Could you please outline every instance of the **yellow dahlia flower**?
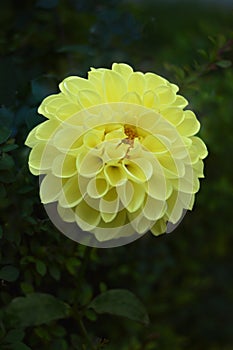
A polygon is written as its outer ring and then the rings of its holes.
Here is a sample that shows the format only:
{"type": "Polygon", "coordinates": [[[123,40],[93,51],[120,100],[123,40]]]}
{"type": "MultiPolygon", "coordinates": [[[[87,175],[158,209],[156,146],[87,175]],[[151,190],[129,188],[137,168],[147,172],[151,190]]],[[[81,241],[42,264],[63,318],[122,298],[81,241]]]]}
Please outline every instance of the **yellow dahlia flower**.
{"type": "Polygon", "coordinates": [[[106,242],[120,238],[129,237],[128,241],[140,236],[149,230],[156,235],[172,230],[179,221],[186,210],[192,209],[195,194],[199,189],[199,178],[203,177],[203,160],[207,155],[207,149],[202,140],[194,135],[199,131],[200,125],[193,111],[184,109],[188,103],[185,98],[177,94],[179,88],[162,77],[152,73],[134,72],[130,65],[113,63],[112,69],[90,69],[87,80],[73,75],[63,80],[59,86],[61,92],[44,99],[38,110],[47,120],[33,129],[26,140],[26,145],[32,148],[29,158],[29,168],[33,175],[43,175],[40,188],[41,201],[45,204],[55,203],[59,219],[63,223],[74,223],[79,230],[74,234],[66,233],[79,242],[78,231],[84,236],[90,234],[96,242],[106,242]]]}

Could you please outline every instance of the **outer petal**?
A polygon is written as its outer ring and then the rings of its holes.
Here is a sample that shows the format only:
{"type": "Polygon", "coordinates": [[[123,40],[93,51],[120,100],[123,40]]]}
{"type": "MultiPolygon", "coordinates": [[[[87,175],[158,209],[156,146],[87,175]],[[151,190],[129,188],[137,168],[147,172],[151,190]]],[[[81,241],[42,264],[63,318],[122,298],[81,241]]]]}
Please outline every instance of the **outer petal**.
{"type": "Polygon", "coordinates": [[[128,79],[131,75],[133,72],[133,70],[129,65],[120,63],[121,64],[115,63],[113,63],[112,68],[112,70],[118,73],[124,77],[124,79],[128,79]]]}
{"type": "Polygon", "coordinates": [[[62,180],[59,178],[58,178],[51,174],[47,174],[42,181],[40,188],[40,194],[41,202],[45,204],[50,203],[51,203],[57,200],[62,189],[62,180]]]}
{"type": "Polygon", "coordinates": [[[127,88],[126,83],[123,77],[119,74],[113,71],[105,71],[103,77],[103,86],[105,98],[106,102],[120,102],[122,98],[125,94],[127,92],[127,88]]]}

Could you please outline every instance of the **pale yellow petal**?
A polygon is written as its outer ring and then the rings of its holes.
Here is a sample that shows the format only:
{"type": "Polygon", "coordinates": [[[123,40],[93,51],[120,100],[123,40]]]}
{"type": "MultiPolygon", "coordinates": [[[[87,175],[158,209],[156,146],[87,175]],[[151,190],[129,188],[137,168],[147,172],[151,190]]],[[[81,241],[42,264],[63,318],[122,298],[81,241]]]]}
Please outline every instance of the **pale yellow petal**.
{"type": "Polygon", "coordinates": [[[103,168],[104,165],[103,160],[99,155],[94,152],[88,152],[83,158],[82,156],[82,160],[78,159],[77,160],[77,166],[80,174],[85,177],[91,177],[95,176],[99,173],[100,173],[103,168]]]}
{"type": "Polygon", "coordinates": [[[200,185],[198,178],[193,169],[189,164],[185,169],[185,175],[182,177],[178,179],[171,179],[173,186],[177,191],[181,191],[187,193],[195,193],[199,191],[200,185]]]}
{"type": "Polygon", "coordinates": [[[56,110],[56,118],[60,121],[64,121],[71,117],[75,114],[80,111],[81,107],[77,104],[72,103],[68,103],[61,106],[61,107],[56,110]]]}
{"type": "Polygon", "coordinates": [[[123,205],[129,212],[133,212],[138,210],[142,205],[144,200],[145,194],[145,189],[143,185],[138,183],[133,182],[129,180],[121,186],[117,186],[116,190],[123,205]]]}
{"type": "Polygon", "coordinates": [[[146,89],[154,91],[158,86],[166,85],[166,80],[162,77],[153,73],[146,73],[145,75],[146,85],[146,89]]]}
{"type": "Polygon", "coordinates": [[[128,103],[138,104],[141,105],[142,103],[142,102],[141,98],[139,94],[135,92],[128,92],[122,97],[122,101],[128,103]]]}
{"type": "Polygon", "coordinates": [[[145,148],[147,150],[150,152],[155,153],[166,153],[171,146],[171,144],[168,138],[164,137],[157,135],[159,136],[148,135],[142,140],[142,144],[145,148]]]}
{"type": "Polygon", "coordinates": [[[152,233],[156,236],[160,235],[164,233],[165,233],[167,224],[165,220],[162,218],[158,220],[151,229],[150,229],[152,233]]]}
{"type": "Polygon", "coordinates": [[[141,72],[136,72],[132,73],[128,81],[128,91],[130,92],[134,92],[138,94],[136,95],[142,96],[144,93],[146,85],[146,80],[144,76],[141,72]]]}
{"type": "Polygon", "coordinates": [[[176,95],[176,99],[175,100],[172,104],[173,107],[178,107],[183,109],[184,108],[188,105],[188,101],[182,96],[180,95],[176,95]]]}
{"type": "Polygon", "coordinates": [[[60,206],[58,202],[57,208],[58,214],[59,214],[63,221],[70,223],[75,222],[75,214],[73,209],[69,208],[65,208],[60,206]]]}
{"type": "Polygon", "coordinates": [[[91,106],[99,104],[103,102],[101,97],[99,94],[92,90],[81,90],[78,94],[79,101],[80,105],[84,108],[87,108],[91,106]]]}
{"type": "Polygon", "coordinates": [[[197,153],[199,157],[199,158],[204,159],[208,155],[208,151],[206,146],[202,140],[198,137],[194,136],[195,137],[191,137],[192,143],[192,145],[194,148],[195,153],[197,153]]]}
{"type": "Polygon", "coordinates": [[[166,109],[162,112],[163,117],[171,123],[176,126],[180,124],[184,119],[185,115],[183,110],[181,108],[175,107],[170,107],[166,109]]]}
{"type": "Polygon", "coordinates": [[[44,204],[51,203],[57,201],[60,193],[62,189],[62,180],[59,178],[58,178],[51,174],[47,174],[43,179],[40,185],[40,194],[41,202],[44,204]]]}
{"type": "Polygon", "coordinates": [[[145,92],[143,96],[143,104],[145,107],[158,109],[159,107],[159,99],[157,95],[151,90],[149,90],[145,92]]]}
{"type": "Polygon", "coordinates": [[[70,76],[62,81],[62,83],[60,83],[59,87],[62,92],[66,94],[78,95],[78,93],[82,90],[90,90],[88,89],[94,90],[94,87],[90,81],[86,79],[80,77],[74,76],[70,76]]]}
{"type": "Polygon", "coordinates": [[[62,129],[56,133],[55,137],[53,139],[53,143],[56,148],[62,151],[66,152],[70,150],[73,151],[81,147],[83,143],[82,136],[82,130],[81,130],[77,128],[71,128],[67,127],[63,129],[62,129]]]}
{"type": "Polygon", "coordinates": [[[59,205],[65,208],[70,208],[74,207],[79,203],[82,201],[84,195],[82,192],[83,188],[82,190],[80,187],[78,176],[75,176],[71,178],[63,185],[62,190],[59,197],[59,205]]]}
{"type": "MultiPolygon", "coordinates": [[[[125,232],[124,226],[126,222],[127,218],[126,217],[126,213],[124,210],[119,212],[111,222],[104,222],[103,220],[99,223],[98,227],[93,230],[94,233],[97,240],[101,242],[107,241],[111,239],[118,238],[122,236],[125,236],[125,232]]],[[[129,232],[129,228],[127,228],[127,233],[131,234],[131,232],[129,232]]]]}
{"type": "Polygon", "coordinates": [[[55,119],[51,119],[51,120],[46,121],[39,125],[36,130],[36,138],[43,141],[44,140],[46,141],[52,138],[58,130],[60,126],[60,122],[55,119]]]}
{"type": "Polygon", "coordinates": [[[116,216],[119,210],[119,198],[118,196],[115,188],[111,188],[100,200],[99,207],[99,211],[100,209],[102,219],[106,222],[109,222],[113,220],[116,216]]]}
{"type": "Polygon", "coordinates": [[[184,176],[185,172],[185,167],[183,161],[178,159],[174,159],[170,156],[164,155],[158,157],[160,163],[163,167],[165,172],[169,179],[170,178],[175,178],[184,176]]]}
{"type": "Polygon", "coordinates": [[[96,147],[102,142],[104,135],[104,130],[93,130],[86,133],[83,138],[83,143],[87,148],[92,149],[96,147]]]}
{"type": "Polygon", "coordinates": [[[37,137],[36,139],[36,134],[37,128],[41,125],[39,125],[37,126],[31,130],[27,137],[26,142],[25,140],[25,145],[31,148],[33,148],[38,142],[37,137]]]}
{"type": "Polygon", "coordinates": [[[55,158],[59,153],[57,149],[51,145],[44,143],[39,143],[35,145],[30,153],[29,158],[29,165],[33,168],[40,170],[46,170],[51,169],[52,163],[55,158]]]}
{"type": "Polygon", "coordinates": [[[66,178],[74,176],[77,172],[76,163],[76,159],[74,156],[63,154],[59,154],[54,160],[52,164],[52,172],[55,176],[59,177],[66,178]]]}
{"type": "Polygon", "coordinates": [[[38,109],[38,113],[39,113],[47,117],[48,118],[54,118],[56,115],[56,110],[60,108],[63,105],[67,104],[69,101],[65,95],[61,93],[57,94],[51,95],[44,99],[38,109]]]}
{"type": "Polygon", "coordinates": [[[106,102],[120,102],[122,98],[125,94],[127,92],[127,88],[126,83],[123,77],[119,74],[115,72],[111,71],[105,71],[103,77],[103,85],[105,96],[106,102]]]}
{"type": "Polygon", "coordinates": [[[202,178],[204,178],[204,164],[202,160],[199,160],[197,163],[193,164],[193,168],[197,177],[202,178]]]}
{"type": "Polygon", "coordinates": [[[146,218],[141,211],[141,209],[140,209],[135,212],[127,214],[130,221],[130,223],[134,229],[138,234],[143,234],[147,232],[151,227],[152,226],[152,222],[151,220],[146,218]]]}
{"type": "Polygon", "coordinates": [[[108,191],[109,189],[109,185],[105,178],[103,177],[95,177],[90,180],[87,187],[87,192],[90,197],[95,198],[100,198],[104,196],[108,191]]]}
{"type": "Polygon", "coordinates": [[[108,164],[104,167],[104,173],[106,177],[107,180],[111,186],[115,186],[120,185],[126,181],[127,179],[127,175],[123,168],[122,164],[121,163],[111,164],[112,163],[108,164]]]}
{"type": "Polygon", "coordinates": [[[129,65],[121,63],[117,64],[119,63],[113,63],[112,68],[112,70],[118,73],[124,77],[124,79],[128,79],[130,77],[133,72],[133,70],[129,65]]]}
{"type": "Polygon", "coordinates": [[[172,88],[168,86],[162,86],[157,88],[156,88],[155,92],[159,99],[160,106],[161,105],[167,105],[171,104],[175,101],[176,97],[176,95],[172,88]]]}
{"type": "Polygon", "coordinates": [[[128,144],[124,144],[121,140],[116,140],[116,142],[106,142],[104,146],[105,152],[103,157],[105,162],[109,162],[108,163],[110,166],[112,164],[114,166],[116,165],[116,161],[124,158],[128,151],[129,147],[129,145],[128,144]]]}
{"type": "Polygon", "coordinates": [[[159,200],[163,200],[166,198],[167,194],[167,182],[163,169],[159,163],[154,161],[152,164],[153,166],[153,173],[151,177],[147,183],[146,190],[149,195],[154,198],[159,200]]]}
{"type": "Polygon", "coordinates": [[[184,135],[187,137],[195,135],[199,130],[200,128],[200,124],[195,115],[192,111],[188,110],[186,111],[184,111],[185,117],[182,123],[177,126],[177,128],[178,132],[182,135],[184,135]]]}
{"type": "Polygon", "coordinates": [[[165,212],[166,208],[166,202],[163,200],[158,200],[149,196],[146,196],[142,211],[145,217],[149,220],[157,220],[163,216],[165,212]]]}
{"type": "Polygon", "coordinates": [[[87,204],[85,200],[83,200],[76,206],[75,213],[75,218],[78,225],[81,229],[85,231],[89,231],[94,228],[98,225],[101,219],[100,212],[96,210],[92,207],[87,204]]]}
{"type": "Polygon", "coordinates": [[[140,182],[144,182],[148,180],[152,175],[153,171],[153,168],[151,164],[147,159],[146,159],[141,158],[132,160],[124,159],[122,163],[123,164],[123,168],[128,178],[134,180],[132,181],[140,182]]]}

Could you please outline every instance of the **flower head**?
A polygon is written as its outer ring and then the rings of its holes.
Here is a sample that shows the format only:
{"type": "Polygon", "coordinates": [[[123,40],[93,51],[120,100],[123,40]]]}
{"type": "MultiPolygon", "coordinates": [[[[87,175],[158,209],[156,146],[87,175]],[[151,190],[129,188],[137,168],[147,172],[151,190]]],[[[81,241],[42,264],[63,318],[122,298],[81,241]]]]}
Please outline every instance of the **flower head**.
{"type": "MultiPolygon", "coordinates": [[[[192,209],[195,194],[199,189],[199,178],[203,177],[203,160],[207,155],[207,149],[202,140],[195,135],[199,130],[200,124],[192,110],[184,110],[188,103],[185,98],[177,94],[179,88],[157,74],[136,72],[128,65],[114,63],[111,69],[92,69],[88,74],[88,79],[72,76],[65,79],[59,86],[61,92],[44,99],[38,111],[48,119],[30,132],[25,144],[32,148],[29,158],[29,169],[35,175],[43,175],[40,188],[41,201],[45,204],[55,203],[59,218],[63,222],[74,223],[85,236],[89,232],[96,242],[108,242],[118,238],[135,239],[149,230],[156,236],[176,226],[185,211],[192,209]]],[[[72,238],[81,241],[74,234],[72,238]]]]}

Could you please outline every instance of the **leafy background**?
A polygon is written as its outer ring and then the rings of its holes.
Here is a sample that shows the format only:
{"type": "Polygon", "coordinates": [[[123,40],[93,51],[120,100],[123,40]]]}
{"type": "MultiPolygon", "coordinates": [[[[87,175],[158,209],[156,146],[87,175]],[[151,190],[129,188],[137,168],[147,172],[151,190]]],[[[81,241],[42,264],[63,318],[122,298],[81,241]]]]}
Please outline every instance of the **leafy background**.
{"type": "Polygon", "coordinates": [[[177,2],[93,0],[53,0],[23,1],[1,0],[0,63],[0,221],[0,348],[12,350],[74,350],[105,349],[140,350],[229,350],[233,348],[233,263],[232,259],[233,195],[232,157],[233,151],[233,74],[231,64],[233,58],[232,7],[202,2],[177,2]],[[59,82],[71,74],[85,77],[89,67],[110,67],[112,62],[128,62],[137,70],[156,72],[178,84],[182,94],[188,98],[202,123],[201,135],[207,144],[210,152],[206,162],[205,178],[193,212],[188,214],[175,232],[156,238],[149,234],[127,246],[109,249],[91,249],[77,244],[59,233],[49,221],[38,197],[38,179],[30,174],[27,167],[28,150],[23,143],[29,131],[44,119],[35,112],[42,99],[49,94],[57,92],[59,82]]]}

